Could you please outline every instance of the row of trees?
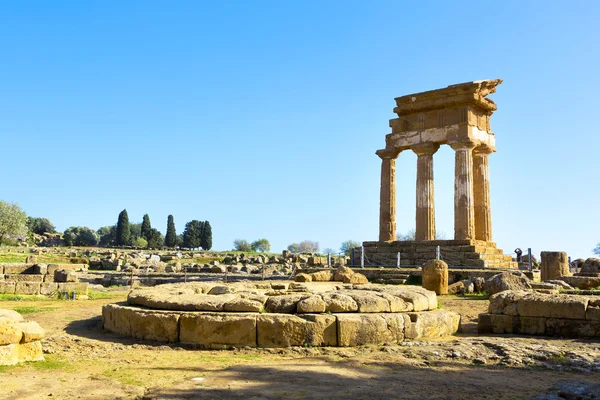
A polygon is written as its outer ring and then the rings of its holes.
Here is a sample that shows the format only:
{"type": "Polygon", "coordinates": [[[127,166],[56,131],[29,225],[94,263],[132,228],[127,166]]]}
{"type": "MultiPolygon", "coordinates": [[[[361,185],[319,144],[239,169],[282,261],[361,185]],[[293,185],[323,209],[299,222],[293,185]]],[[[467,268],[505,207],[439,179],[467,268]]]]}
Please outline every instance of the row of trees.
{"type": "Polygon", "coordinates": [[[252,251],[257,252],[270,252],[270,242],[264,238],[256,240],[251,243],[246,240],[242,239],[238,239],[234,240],[233,244],[234,246],[234,250],[239,251],[248,252],[252,251]]]}
{"type": "MultiPolygon", "coordinates": [[[[127,211],[123,210],[119,215],[117,225],[100,227],[96,232],[88,227],[72,226],[65,230],[62,238],[67,246],[130,246],[155,248],[166,247],[173,248],[177,247],[212,249],[212,228],[209,221],[192,220],[185,225],[185,230],[181,235],[177,235],[173,216],[169,215],[167,219],[167,229],[164,238],[161,232],[156,229],[152,228],[149,215],[145,214],[141,223],[130,223],[127,211]]],[[[10,203],[0,200],[0,245],[7,243],[8,239],[12,241],[25,239],[33,234],[56,233],[55,227],[49,219],[45,218],[28,217],[26,213],[15,203],[10,203]]]]}

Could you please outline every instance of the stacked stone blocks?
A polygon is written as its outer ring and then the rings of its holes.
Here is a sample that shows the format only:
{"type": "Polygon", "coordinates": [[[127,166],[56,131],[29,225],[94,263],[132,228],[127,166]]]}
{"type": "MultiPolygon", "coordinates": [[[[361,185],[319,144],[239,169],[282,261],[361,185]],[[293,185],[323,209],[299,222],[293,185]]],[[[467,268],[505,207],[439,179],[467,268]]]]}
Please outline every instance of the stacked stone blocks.
{"type": "Polygon", "coordinates": [[[273,347],[304,346],[355,346],[371,344],[391,344],[414,339],[426,339],[449,335],[459,331],[460,314],[438,309],[435,293],[418,287],[401,288],[397,287],[340,285],[331,290],[318,285],[311,293],[306,286],[315,284],[270,284],[266,283],[249,290],[214,284],[196,285],[189,288],[178,285],[164,285],[171,288],[133,290],[128,297],[128,304],[111,304],[103,307],[103,323],[105,329],[139,339],[196,344],[209,347],[230,346],[273,347]],[[284,286],[272,291],[274,285],[284,286]],[[259,309],[252,308],[252,304],[258,305],[259,309]]]}
{"type": "Polygon", "coordinates": [[[600,338],[600,298],[593,296],[572,295],[564,294],[547,294],[525,291],[508,291],[498,293],[490,297],[490,302],[488,313],[479,314],[478,329],[480,333],[515,334],[540,335],[579,338],[600,338]]]}
{"type": "Polygon", "coordinates": [[[75,270],[87,267],[82,264],[50,264],[2,263],[0,266],[0,294],[27,295],[53,295],[60,292],[75,292],[81,295],[87,295],[88,283],[79,283],[74,273],[75,270]]]}

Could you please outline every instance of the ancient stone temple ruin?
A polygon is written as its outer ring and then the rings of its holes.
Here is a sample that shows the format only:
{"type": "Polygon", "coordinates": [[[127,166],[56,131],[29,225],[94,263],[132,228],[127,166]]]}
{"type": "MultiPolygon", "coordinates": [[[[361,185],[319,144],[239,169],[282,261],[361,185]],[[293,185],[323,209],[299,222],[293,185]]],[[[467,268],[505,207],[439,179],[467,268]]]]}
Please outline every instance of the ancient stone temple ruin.
{"type": "Polygon", "coordinates": [[[450,86],[446,88],[408,95],[397,98],[394,111],[399,117],[389,121],[393,132],[386,136],[386,147],[375,152],[382,159],[381,176],[379,242],[364,242],[365,254],[369,259],[383,265],[394,265],[399,252],[402,265],[420,265],[435,256],[437,246],[441,246],[441,252],[450,265],[459,266],[507,268],[516,268],[510,255],[504,255],[492,240],[492,229],[488,156],[496,151],[495,136],[490,127],[490,118],[498,106],[486,96],[495,91],[502,79],[469,82],[450,86]],[[454,240],[436,240],[434,197],[433,157],[441,145],[449,145],[455,152],[454,235],[454,240]],[[412,151],[417,154],[416,203],[416,228],[415,241],[396,241],[396,193],[395,160],[405,151],[412,151]]]}

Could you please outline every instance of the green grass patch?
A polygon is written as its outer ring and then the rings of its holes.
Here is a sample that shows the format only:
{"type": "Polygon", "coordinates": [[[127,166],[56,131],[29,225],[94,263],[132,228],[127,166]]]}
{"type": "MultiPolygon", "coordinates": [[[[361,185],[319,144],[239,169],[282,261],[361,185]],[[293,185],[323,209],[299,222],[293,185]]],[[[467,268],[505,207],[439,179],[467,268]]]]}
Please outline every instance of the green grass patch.
{"type": "Polygon", "coordinates": [[[144,386],[144,382],[135,376],[135,372],[131,370],[127,370],[116,368],[117,369],[106,370],[102,375],[106,377],[114,379],[123,384],[135,386],[144,386]]]}
{"type": "Polygon", "coordinates": [[[66,361],[60,360],[57,356],[53,355],[46,355],[44,361],[34,362],[28,363],[37,370],[43,371],[54,370],[73,370],[74,366],[66,361]]]}
{"type": "Polygon", "coordinates": [[[113,293],[101,291],[89,290],[88,293],[88,297],[90,300],[105,299],[110,299],[122,296],[124,294],[122,293],[113,293]]]}
{"type": "Polygon", "coordinates": [[[0,257],[0,263],[24,263],[26,260],[26,255],[6,254],[1,254],[0,257]]]}
{"type": "Polygon", "coordinates": [[[25,295],[5,294],[0,294],[0,301],[51,301],[56,300],[55,298],[51,297],[35,295],[25,295]]]}
{"type": "Polygon", "coordinates": [[[32,314],[34,313],[45,312],[53,311],[57,309],[57,307],[13,307],[12,309],[17,312],[23,315],[32,314]]]}

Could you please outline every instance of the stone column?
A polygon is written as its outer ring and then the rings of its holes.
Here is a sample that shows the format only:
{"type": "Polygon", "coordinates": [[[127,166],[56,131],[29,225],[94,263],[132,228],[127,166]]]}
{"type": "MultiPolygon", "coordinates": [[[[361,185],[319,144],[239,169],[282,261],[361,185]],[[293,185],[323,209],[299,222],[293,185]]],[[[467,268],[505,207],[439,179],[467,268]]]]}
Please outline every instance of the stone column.
{"type": "Polygon", "coordinates": [[[487,145],[477,146],[473,151],[473,181],[475,232],[475,239],[490,242],[492,241],[492,228],[490,198],[490,189],[489,174],[488,157],[494,150],[487,145]]]}
{"type": "Polygon", "coordinates": [[[549,280],[556,280],[563,276],[570,276],[571,274],[569,268],[568,256],[565,252],[555,251],[541,251],[541,263],[540,267],[541,271],[541,278],[542,282],[549,280]]]}
{"type": "Polygon", "coordinates": [[[417,165],[416,196],[416,225],[415,240],[434,240],[436,235],[435,226],[434,191],[433,166],[433,154],[439,149],[439,145],[431,143],[415,146],[411,148],[418,156],[417,165]]]}
{"type": "Polygon", "coordinates": [[[475,146],[473,142],[467,142],[463,143],[451,143],[450,145],[455,151],[455,167],[454,214],[454,222],[455,240],[467,240],[474,239],[474,212],[473,189],[473,170],[472,151],[475,146]]]}
{"type": "Polygon", "coordinates": [[[376,153],[382,159],[381,176],[380,199],[380,206],[379,241],[392,241],[396,240],[396,188],[395,165],[396,159],[399,155],[399,151],[395,152],[391,152],[384,150],[376,153]]]}

